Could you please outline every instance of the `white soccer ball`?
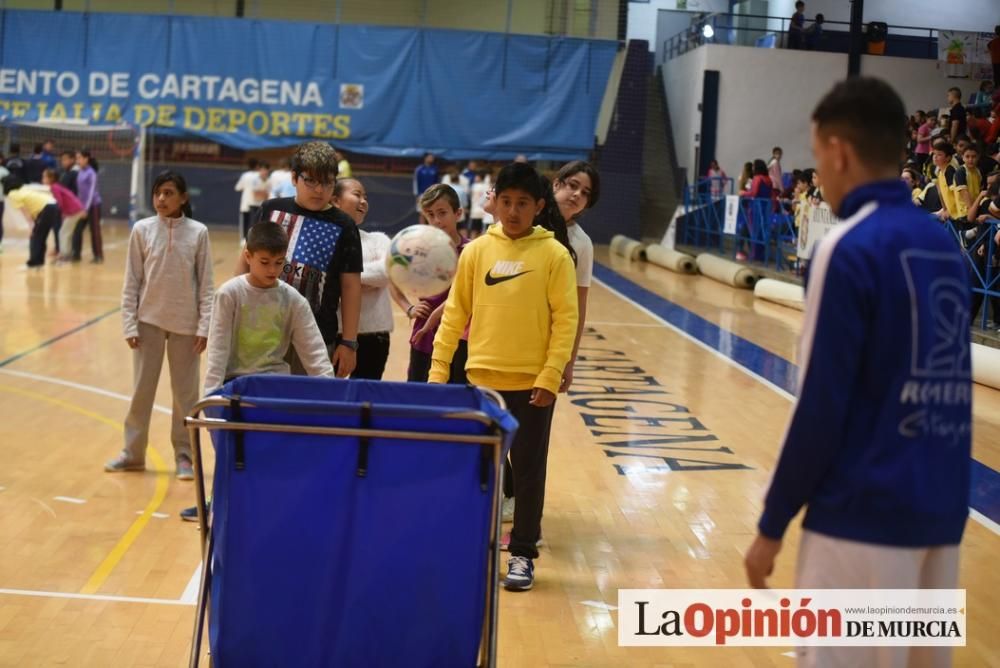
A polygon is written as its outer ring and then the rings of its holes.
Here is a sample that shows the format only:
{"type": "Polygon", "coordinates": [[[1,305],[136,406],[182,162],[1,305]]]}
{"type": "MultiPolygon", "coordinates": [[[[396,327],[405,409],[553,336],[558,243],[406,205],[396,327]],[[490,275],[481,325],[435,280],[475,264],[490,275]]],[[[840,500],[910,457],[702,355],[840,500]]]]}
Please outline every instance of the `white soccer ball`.
{"type": "Polygon", "coordinates": [[[416,224],[401,230],[392,240],[386,260],[386,268],[390,281],[408,297],[416,299],[430,297],[439,294],[449,288],[454,277],[457,265],[457,254],[448,235],[444,232],[430,225],[416,224]]]}

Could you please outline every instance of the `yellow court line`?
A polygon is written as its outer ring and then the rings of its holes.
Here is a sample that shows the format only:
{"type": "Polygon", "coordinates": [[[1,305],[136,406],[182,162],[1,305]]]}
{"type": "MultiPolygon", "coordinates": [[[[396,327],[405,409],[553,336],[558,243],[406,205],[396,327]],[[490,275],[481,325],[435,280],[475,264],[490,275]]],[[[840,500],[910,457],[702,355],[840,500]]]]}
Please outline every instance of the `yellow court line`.
{"type": "MultiPolygon", "coordinates": [[[[80,591],[81,594],[93,594],[97,592],[147,525],[155,512],[159,509],[165,499],[169,484],[169,477],[164,460],[154,447],[147,450],[153,464],[152,470],[157,474],[153,496],[140,515],[95,570],[80,591]]],[[[112,427],[119,431],[123,431],[123,425],[119,422],[71,403],[33,392],[0,384],[1,391],[45,402],[90,418],[112,427]]]]}

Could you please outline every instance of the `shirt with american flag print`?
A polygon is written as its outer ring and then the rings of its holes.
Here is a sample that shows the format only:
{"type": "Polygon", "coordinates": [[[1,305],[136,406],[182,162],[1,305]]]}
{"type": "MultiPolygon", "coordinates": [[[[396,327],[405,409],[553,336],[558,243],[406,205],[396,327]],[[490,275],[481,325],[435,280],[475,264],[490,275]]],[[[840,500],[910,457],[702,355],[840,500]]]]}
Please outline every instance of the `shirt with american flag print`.
{"type": "Polygon", "coordinates": [[[301,207],[291,198],[276,198],[263,203],[259,219],[280,224],[289,236],[289,243],[285,265],[281,278],[304,296],[309,303],[325,342],[330,345],[336,341],[339,325],[337,313],[341,295],[340,273],[360,273],[363,268],[362,251],[359,233],[352,219],[338,209],[332,208],[321,211],[311,211],[301,207]]]}

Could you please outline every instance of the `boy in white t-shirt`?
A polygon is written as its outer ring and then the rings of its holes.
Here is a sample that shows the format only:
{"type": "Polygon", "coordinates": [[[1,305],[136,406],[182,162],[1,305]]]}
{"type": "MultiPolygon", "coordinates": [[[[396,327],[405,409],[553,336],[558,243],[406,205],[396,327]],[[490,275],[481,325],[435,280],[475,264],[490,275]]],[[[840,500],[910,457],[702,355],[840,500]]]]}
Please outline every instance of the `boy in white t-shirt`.
{"type": "Polygon", "coordinates": [[[240,176],[234,188],[235,191],[240,192],[240,204],[239,208],[240,216],[240,238],[244,239],[253,219],[251,209],[257,203],[254,190],[255,184],[259,179],[258,174],[258,161],[252,158],[248,160],[247,169],[240,176]]]}
{"type": "Polygon", "coordinates": [[[323,339],[308,301],[294,287],[279,279],[285,265],[289,237],[278,223],[260,222],[251,227],[243,253],[249,266],[249,273],[231,278],[216,290],[208,344],[205,393],[210,394],[232,378],[259,373],[289,374],[289,366],[285,359],[289,346],[293,345],[308,375],[333,376],[333,368],[323,339]]]}
{"type": "MultiPolygon", "coordinates": [[[[280,224],[260,221],[250,228],[243,253],[250,272],[230,278],[215,291],[207,354],[208,365],[205,382],[205,395],[210,394],[235,377],[264,373],[289,374],[291,369],[285,359],[290,346],[294,346],[300,361],[309,375],[334,377],[334,369],[308,300],[288,283],[279,279],[285,265],[289,238],[280,224]]],[[[181,520],[198,521],[197,507],[190,507],[180,512],[181,520]]]]}

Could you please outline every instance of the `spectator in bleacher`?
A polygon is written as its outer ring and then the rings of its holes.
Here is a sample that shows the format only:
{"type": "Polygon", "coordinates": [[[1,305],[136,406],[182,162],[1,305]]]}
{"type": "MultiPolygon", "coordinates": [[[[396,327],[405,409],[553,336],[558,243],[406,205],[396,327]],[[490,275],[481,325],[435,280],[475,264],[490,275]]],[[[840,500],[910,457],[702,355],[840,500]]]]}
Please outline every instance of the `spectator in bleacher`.
{"type": "Polygon", "coordinates": [[[907,156],[911,156],[915,153],[917,131],[920,123],[918,116],[919,111],[908,118],[905,129],[907,138],[906,146],[905,148],[907,156]]]}
{"type": "Polygon", "coordinates": [[[718,199],[724,193],[724,182],[727,177],[725,172],[721,168],[717,160],[712,159],[710,163],[706,176],[710,181],[710,192],[712,199],[718,199]]]}
{"type": "Polygon", "coordinates": [[[985,142],[988,144],[994,144],[1000,137],[1000,112],[999,114],[996,107],[990,113],[988,119],[990,127],[985,137],[985,142]]]}
{"type": "Polygon", "coordinates": [[[975,107],[969,112],[969,116],[967,121],[970,136],[973,140],[984,142],[990,128],[990,124],[986,117],[987,115],[987,109],[982,107],[975,107]]]}
{"type": "MultiPolygon", "coordinates": [[[[960,164],[956,147],[949,142],[945,137],[939,137],[932,141],[932,154],[933,156],[933,151],[947,145],[951,147],[951,157],[949,163],[956,171],[960,165],[960,164]]],[[[932,175],[936,175],[938,170],[937,164],[935,163],[933,168],[932,175]]]]}
{"type": "Polygon", "coordinates": [[[962,103],[962,92],[960,88],[953,87],[948,90],[947,96],[948,104],[950,108],[949,115],[949,127],[948,136],[953,145],[958,139],[959,135],[965,134],[967,130],[967,118],[966,111],[962,103]]]}
{"type": "Polygon", "coordinates": [[[993,71],[993,80],[995,88],[1000,89],[1000,24],[995,27],[995,36],[987,45],[990,55],[993,71]]]}
{"type": "Polygon", "coordinates": [[[932,157],[936,170],[936,178],[937,190],[941,203],[941,208],[934,213],[942,222],[958,219],[958,210],[954,194],[955,174],[958,170],[953,164],[954,148],[950,143],[941,141],[934,144],[932,152],[932,157]]]}
{"type": "MultiPolygon", "coordinates": [[[[976,240],[988,230],[986,223],[988,217],[1000,218],[1000,171],[995,171],[987,176],[987,185],[969,208],[967,223],[976,226],[971,232],[976,240]]],[[[992,264],[994,277],[1000,267],[1000,230],[998,230],[994,239],[994,246],[991,258],[987,260],[988,240],[984,240],[971,258],[982,277],[986,276],[986,266],[988,261],[992,264]]],[[[977,315],[984,300],[984,294],[973,291],[970,312],[973,325],[977,324],[977,315]]],[[[1000,299],[991,297],[993,327],[1000,319],[1000,299]]],[[[982,284],[975,272],[971,272],[970,281],[974,288],[982,284]]]]}
{"type": "Polygon", "coordinates": [[[77,194],[77,176],[79,169],[76,163],[75,152],[66,149],[60,156],[59,183],[74,194],[77,194]]]}
{"type": "Polygon", "coordinates": [[[773,188],[773,181],[769,173],[768,167],[763,160],[758,159],[753,162],[753,177],[748,189],[742,196],[750,198],[770,198],[773,188]]]}
{"type": "Polygon", "coordinates": [[[813,206],[817,206],[824,201],[821,179],[818,169],[812,170],[811,187],[808,192],[810,200],[813,206]]]}
{"type": "Polygon", "coordinates": [[[800,0],[795,3],[795,12],[791,18],[788,31],[787,42],[787,48],[792,49],[804,49],[806,44],[805,39],[805,2],[800,0]]]}
{"type": "Polygon", "coordinates": [[[950,122],[950,114],[946,113],[943,113],[937,116],[937,126],[931,131],[932,142],[936,139],[941,138],[945,140],[949,140],[950,122]]]}
{"type": "Polygon", "coordinates": [[[922,169],[927,162],[930,154],[931,132],[934,120],[936,120],[923,111],[917,111],[918,126],[916,131],[914,155],[918,169],[922,169]]]}
{"type": "Polygon", "coordinates": [[[805,45],[808,50],[818,50],[822,40],[823,30],[823,25],[825,21],[824,14],[818,13],[815,18],[814,22],[805,30],[805,45]]]}
{"type": "Polygon", "coordinates": [[[956,168],[960,165],[965,151],[972,142],[970,138],[966,135],[960,135],[954,143],[956,160],[957,161],[956,168]]]}
{"type": "MultiPolygon", "coordinates": [[[[753,162],[753,177],[749,189],[739,195],[749,200],[771,199],[774,191],[771,178],[768,174],[768,165],[762,160],[758,159],[753,162]]],[[[741,236],[752,236],[756,226],[764,225],[766,221],[760,219],[763,210],[770,210],[757,203],[747,205],[744,209],[747,229],[737,232],[741,236]]],[[[758,248],[758,244],[754,241],[751,253],[754,260],[761,259],[763,248],[758,248]]],[[[738,248],[736,255],[737,260],[744,261],[748,259],[744,248],[738,248]]]]}
{"type": "Polygon", "coordinates": [[[937,183],[935,179],[924,180],[924,186],[918,195],[915,203],[930,214],[934,215],[942,208],[943,204],[939,196],[937,188],[937,183]]]}
{"type": "Polygon", "coordinates": [[[772,155],[771,159],[767,165],[768,174],[771,180],[771,186],[779,191],[783,189],[783,172],[781,164],[781,159],[783,155],[783,150],[779,147],[772,148],[772,155]]]}
{"type": "Polygon", "coordinates": [[[990,155],[991,151],[995,153],[998,147],[985,144],[979,144],[979,161],[977,165],[981,174],[986,175],[990,174],[1000,166],[995,156],[990,155]]]}
{"type": "Polygon", "coordinates": [[[753,166],[752,162],[746,162],[744,165],[737,183],[737,189],[739,195],[749,189],[753,176],[753,166]]]}
{"type": "Polygon", "coordinates": [[[974,94],[974,98],[972,102],[972,106],[979,107],[983,107],[987,109],[992,105],[992,100],[994,89],[993,82],[989,80],[985,80],[980,83],[979,90],[974,94]]]}
{"type": "Polygon", "coordinates": [[[970,207],[978,198],[982,189],[982,176],[978,168],[979,153],[977,147],[971,143],[966,146],[961,154],[964,163],[956,170],[954,180],[954,188],[958,218],[963,219],[967,218],[970,207]]]}
{"type": "Polygon", "coordinates": [[[807,169],[799,172],[795,177],[795,182],[793,194],[792,210],[795,217],[795,224],[796,228],[801,228],[806,222],[806,218],[808,214],[809,204],[808,194],[812,179],[814,169],[807,169]]]}
{"type": "Polygon", "coordinates": [[[912,200],[917,206],[920,206],[920,198],[923,191],[921,177],[917,169],[910,167],[905,167],[902,171],[901,178],[911,192],[912,200]]]}

